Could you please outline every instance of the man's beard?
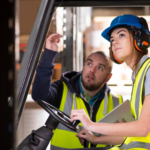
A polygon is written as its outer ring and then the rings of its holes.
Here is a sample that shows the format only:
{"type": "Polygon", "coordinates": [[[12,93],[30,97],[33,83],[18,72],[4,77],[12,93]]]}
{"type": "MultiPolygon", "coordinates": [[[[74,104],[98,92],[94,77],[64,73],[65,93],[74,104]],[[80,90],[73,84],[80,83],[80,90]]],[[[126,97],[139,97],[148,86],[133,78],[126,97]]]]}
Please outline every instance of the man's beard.
{"type": "Polygon", "coordinates": [[[89,84],[85,82],[84,81],[81,75],[81,81],[85,89],[89,91],[94,91],[100,88],[101,84],[89,84]]]}

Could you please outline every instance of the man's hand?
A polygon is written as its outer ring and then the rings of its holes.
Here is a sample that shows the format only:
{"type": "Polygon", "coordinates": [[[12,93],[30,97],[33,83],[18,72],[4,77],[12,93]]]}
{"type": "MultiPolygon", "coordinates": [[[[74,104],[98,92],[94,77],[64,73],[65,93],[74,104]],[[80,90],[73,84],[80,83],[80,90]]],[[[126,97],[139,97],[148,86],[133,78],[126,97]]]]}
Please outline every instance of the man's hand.
{"type": "Polygon", "coordinates": [[[56,33],[57,34],[51,34],[46,40],[46,48],[54,51],[58,51],[58,43],[60,42],[60,38],[64,36],[61,35],[56,33]]]}

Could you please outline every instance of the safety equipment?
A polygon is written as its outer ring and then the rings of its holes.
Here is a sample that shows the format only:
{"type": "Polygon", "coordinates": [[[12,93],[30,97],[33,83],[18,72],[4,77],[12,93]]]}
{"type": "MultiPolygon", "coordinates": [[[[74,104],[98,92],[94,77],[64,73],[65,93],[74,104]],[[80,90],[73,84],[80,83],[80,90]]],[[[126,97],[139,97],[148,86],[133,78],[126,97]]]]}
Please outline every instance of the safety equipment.
{"type": "Polygon", "coordinates": [[[136,33],[135,32],[134,43],[137,50],[142,52],[142,51],[146,50],[149,46],[149,41],[150,35],[148,34],[146,34],[148,33],[142,30],[143,29],[138,29],[136,33]]]}
{"type": "MultiPolygon", "coordinates": [[[[113,29],[117,28],[118,27],[123,27],[127,28],[132,31],[133,31],[135,35],[134,38],[134,43],[135,47],[138,51],[142,51],[141,52],[145,50],[150,46],[149,41],[150,43],[150,32],[145,29],[144,29],[143,25],[139,23],[139,18],[137,16],[129,14],[125,14],[127,15],[122,15],[115,18],[111,23],[110,27],[109,27],[103,31],[101,35],[107,40],[110,41],[110,35],[113,29]]],[[[123,62],[117,60],[116,57],[113,56],[113,61],[119,64],[123,62]]]]}
{"type": "Polygon", "coordinates": [[[113,55],[112,53],[113,57],[112,58],[114,62],[118,64],[122,64],[123,62],[124,61],[120,61],[119,58],[118,60],[112,51],[113,55]]]}
{"type": "MultiPolygon", "coordinates": [[[[83,148],[83,147],[80,143],[78,137],[77,139],[76,134],[78,133],[73,131],[61,124],[59,124],[57,128],[58,129],[55,129],[53,137],[51,141],[51,149],[56,150],[60,149],[61,150],[73,149],[78,148],[83,148]]],[[[78,97],[69,90],[64,82],[62,82],[63,84],[63,93],[61,102],[59,110],[62,111],[66,114],[70,116],[71,112],[71,110],[76,109],[84,109],[87,114],[88,114],[89,118],[92,118],[92,113],[93,109],[91,105],[90,109],[91,111],[90,115],[89,115],[83,99],[79,97],[78,97]]],[[[99,120],[106,115],[102,114],[106,112],[108,113],[117,106],[122,103],[122,97],[119,95],[109,93],[111,94],[107,95],[107,98],[103,99],[100,105],[95,118],[97,122],[99,120]],[[106,106],[107,110],[105,108],[104,110],[104,105],[106,106]],[[106,102],[107,101],[109,102],[106,102]]],[[[84,128],[80,122],[78,125],[81,131],[84,128]]],[[[98,147],[105,147],[108,145],[98,145],[98,147]]],[[[105,95],[106,97],[106,94],[105,95]]]]}
{"type": "MultiPolygon", "coordinates": [[[[135,79],[133,86],[131,98],[131,111],[136,121],[137,120],[138,120],[143,106],[144,96],[143,98],[144,86],[145,76],[147,71],[150,67],[150,58],[147,58],[142,65],[142,66],[139,70],[135,79]]],[[[123,146],[111,148],[110,150],[121,150],[125,149],[132,150],[138,149],[139,150],[149,150],[150,148],[150,132],[147,137],[127,137],[122,145],[123,146]]]]}
{"type": "MultiPolygon", "coordinates": [[[[133,115],[135,118],[135,120],[138,120],[143,106],[144,96],[143,98],[143,93],[145,88],[144,87],[145,76],[147,71],[150,67],[150,58],[148,58],[143,64],[141,68],[140,68],[138,72],[135,80],[133,86],[131,98],[131,111],[133,115]]],[[[127,137],[123,145],[122,144],[123,149],[125,146],[128,150],[129,147],[133,147],[133,144],[136,149],[138,146],[138,150],[143,149],[141,148],[145,149],[143,148],[148,149],[150,149],[150,132],[147,137],[127,137]]]]}

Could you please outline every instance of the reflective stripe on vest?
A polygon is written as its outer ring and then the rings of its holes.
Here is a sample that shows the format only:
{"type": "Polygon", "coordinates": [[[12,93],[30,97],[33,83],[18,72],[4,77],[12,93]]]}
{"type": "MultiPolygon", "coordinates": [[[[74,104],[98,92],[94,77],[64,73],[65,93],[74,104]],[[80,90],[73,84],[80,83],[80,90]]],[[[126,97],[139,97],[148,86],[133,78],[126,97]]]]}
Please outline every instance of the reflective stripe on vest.
{"type": "Polygon", "coordinates": [[[150,144],[148,143],[141,142],[139,143],[132,141],[134,142],[129,143],[128,145],[124,145],[120,147],[113,147],[108,150],[150,150],[150,144]]]}
{"type": "MultiPolygon", "coordinates": [[[[51,142],[51,146],[52,150],[58,150],[58,147],[62,150],[74,148],[83,148],[79,140],[76,136],[77,133],[66,127],[60,123],[59,124],[57,128],[54,132],[53,138],[52,138],[51,142]]],[[[70,116],[71,112],[71,110],[76,109],[84,109],[85,111],[88,115],[89,116],[88,112],[83,100],[79,97],[75,96],[75,94],[72,94],[63,81],[63,94],[60,106],[60,110],[70,116]]],[[[123,103],[122,102],[122,98],[120,95],[110,94],[109,94],[107,99],[108,101],[108,106],[107,113],[109,112],[119,104],[123,103]],[[112,106],[109,106],[110,105],[112,106]]],[[[96,121],[97,121],[103,117],[104,102],[104,98],[101,103],[100,107],[96,115],[96,121]]],[[[81,123],[79,123],[80,130],[84,129],[83,128],[81,123]]],[[[98,147],[103,147],[107,145],[102,145],[98,147]]]]}
{"type": "MultiPolygon", "coordinates": [[[[145,61],[142,66],[138,72],[138,73],[135,79],[132,91],[131,102],[131,111],[135,118],[135,120],[138,120],[142,109],[143,103],[142,105],[143,100],[143,96],[144,86],[145,77],[146,73],[150,66],[150,59],[149,59],[145,61]]],[[[123,145],[120,147],[118,148],[131,149],[138,148],[138,150],[146,149],[150,149],[150,132],[147,137],[127,137],[123,145]]]]}

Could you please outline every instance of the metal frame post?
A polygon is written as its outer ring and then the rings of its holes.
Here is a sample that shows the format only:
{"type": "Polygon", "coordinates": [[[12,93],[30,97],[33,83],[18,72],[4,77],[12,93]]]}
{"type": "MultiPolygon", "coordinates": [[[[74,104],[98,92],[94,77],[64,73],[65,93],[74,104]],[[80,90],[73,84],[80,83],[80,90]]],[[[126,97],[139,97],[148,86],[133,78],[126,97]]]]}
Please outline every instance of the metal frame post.
{"type": "Polygon", "coordinates": [[[18,79],[17,93],[18,111],[18,122],[19,122],[24,106],[27,96],[30,86],[35,70],[36,67],[41,53],[43,44],[45,40],[46,35],[49,27],[50,21],[51,21],[54,9],[54,4],[55,0],[42,0],[40,6],[34,26],[30,35],[30,36],[25,53],[23,58],[19,72],[18,79]]]}
{"type": "Polygon", "coordinates": [[[1,137],[0,148],[2,150],[7,150],[14,149],[15,147],[15,102],[16,96],[15,98],[16,88],[16,84],[15,55],[17,46],[19,47],[19,44],[17,45],[15,39],[15,34],[18,32],[16,23],[17,24],[15,16],[18,8],[16,7],[17,5],[18,0],[9,0],[1,2],[0,9],[0,16],[1,20],[2,20],[0,25],[1,29],[1,34],[0,38],[1,44],[1,50],[0,61],[1,67],[0,80],[1,90],[0,94],[1,96],[0,107],[1,105],[0,112],[1,125],[0,128],[1,137]]]}
{"type": "MultiPolygon", "coordinates": [[[[60,5],[63,7],[87,7],[85,6],[92,7],[115,7],[113,6],[118,7],[142,7],[147,6],[149,5],[150,7],[150,1],[148,0],[118,0],[120,1],[116,0],[85,0],[87,1],[83,0],[63,0],[63,3],[60,5]]],[[[56,0],[55,2],[55,6],[59,6],[61,0],[56,0]]]]}

